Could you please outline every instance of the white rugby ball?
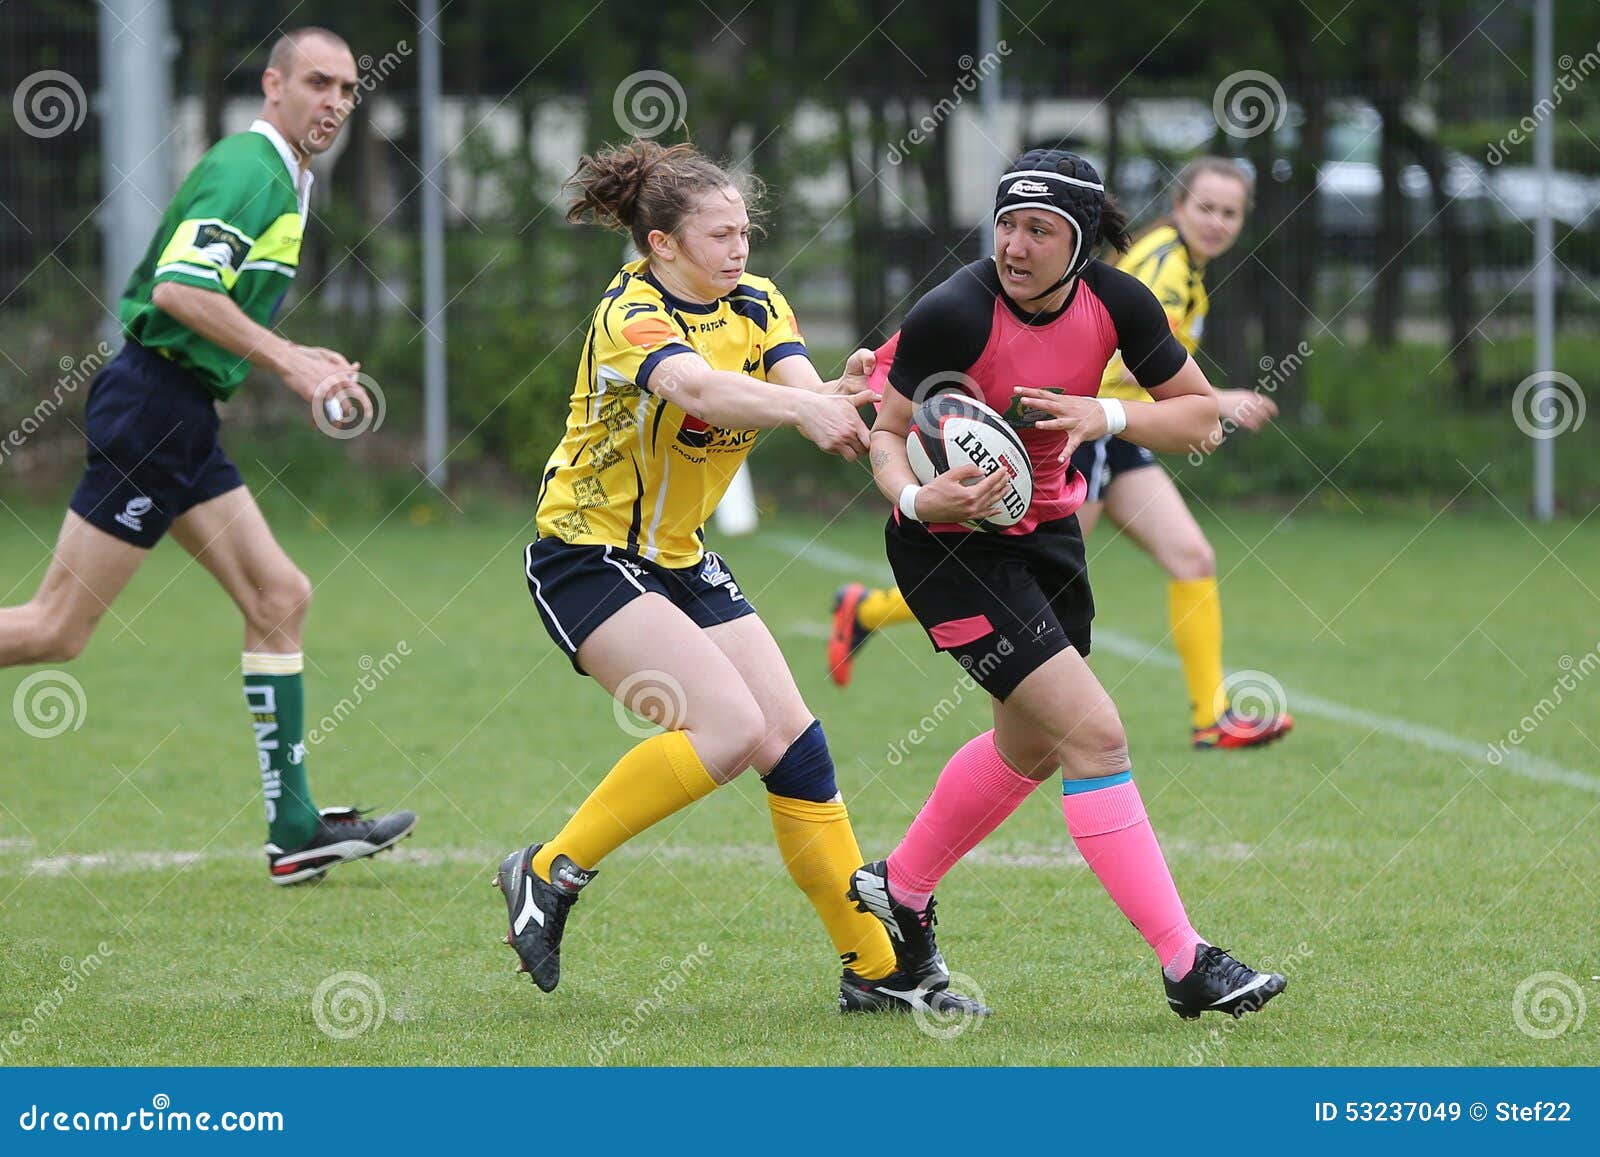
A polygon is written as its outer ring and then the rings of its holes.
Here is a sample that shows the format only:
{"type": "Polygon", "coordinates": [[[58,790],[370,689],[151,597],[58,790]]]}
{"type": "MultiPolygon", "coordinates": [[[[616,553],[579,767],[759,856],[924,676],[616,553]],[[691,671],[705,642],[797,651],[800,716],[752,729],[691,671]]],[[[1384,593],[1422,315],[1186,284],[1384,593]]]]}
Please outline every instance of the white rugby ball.
{"type": "Polygon", "coordinates": [[[971,464],[991,475],[996,469],[1005,471],[1011,482],[1000,498],[1000,514],[965,524],[987,531],[1013,526],[1025,516],[1033,497],[1033,478],[1029,457],[1015,430],[994,409],[964,393],[948,391],[926,399],[915,408],[907,445],[909,461],[920,483],[927,484],[956,465],[971,464]]]}

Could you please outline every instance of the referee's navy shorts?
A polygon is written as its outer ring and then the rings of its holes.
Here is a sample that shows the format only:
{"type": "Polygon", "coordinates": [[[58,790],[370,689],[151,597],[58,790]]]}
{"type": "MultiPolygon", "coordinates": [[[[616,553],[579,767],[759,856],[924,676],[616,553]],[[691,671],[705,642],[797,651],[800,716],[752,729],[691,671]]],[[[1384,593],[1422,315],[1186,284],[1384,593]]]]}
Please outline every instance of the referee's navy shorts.
{"type": "Polygon", "coordinates": [[[93,379],[86,408],[87,467],[70,501],[70,508],[92,525],[136,547],[152,549],[175,520],[194,506],[245,484],[218,441],[220,424],[213,396],[195,376],[161,356],[131,341],[93,379]]]}

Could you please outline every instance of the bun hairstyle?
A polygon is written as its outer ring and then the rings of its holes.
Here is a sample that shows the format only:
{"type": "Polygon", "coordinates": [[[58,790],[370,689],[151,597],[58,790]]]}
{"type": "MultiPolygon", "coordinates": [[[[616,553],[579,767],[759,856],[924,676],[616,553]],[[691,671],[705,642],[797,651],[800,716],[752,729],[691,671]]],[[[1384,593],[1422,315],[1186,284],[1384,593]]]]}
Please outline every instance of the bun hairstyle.
{"type": "Polygon", "coordinates": [[[754,174],[730,173],[687,143],[664,146],[653,141],[636,139],[622,145],[608,147],[595,154],[585,154],[564,187],[576,191],[568,206],[565,219],[572,224],[591,223],[629,234],[639,253],[650,254],[649,235],[655,229],[672,236],[706,192],[731,188],[741,195],[754,225],[762,211],[766,187],[754,174]]]}

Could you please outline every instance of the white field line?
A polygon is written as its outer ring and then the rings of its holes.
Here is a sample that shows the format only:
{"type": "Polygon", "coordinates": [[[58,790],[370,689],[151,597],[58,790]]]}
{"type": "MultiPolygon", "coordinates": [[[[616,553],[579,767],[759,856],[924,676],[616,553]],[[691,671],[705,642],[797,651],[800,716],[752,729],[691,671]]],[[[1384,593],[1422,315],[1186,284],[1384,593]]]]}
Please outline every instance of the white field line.
{"type": "MultiPolygon", "coordinates": [[[[28,859],[0,860],[0,877],[31,874],[47,878],[72,874],[145,874],[167,868],[185,869],[193,865],[254,862],[262,859],[260,852],[233,849],[207,852],[187,851],[114,850],[28,859]]],[[[659,859],[781,868],[778,850],[769,844],[728,844],[724,845],[670,845],[648,848],[629,846],[617,850],[609,860],[659,859]]],[[[965,863],[1027,869],[1084,869],[1086,864],[1063,832],[1060,844],[1006,843],[975,849],[964,858],[965,863]]],[[[432,848],[425,845],[397,849],[376,859],[375,868],[431,869],[461,865],[491,868],[503,857],[504,849],[457,847],[432,848]]],[[[1167,853],[1179,859],[1197,859],[1231,863],[1244,861],[1260,853],[1238,841],[1190,841],[1177,839],[1164,842],[1167,853]]],[[[1274,856],[1318,850],[1316,845],[1288,845],[1275,849],[1274,856]]]]}
{"type": "MultiPolygon", "coordinates": [[[[1285,690],[1292,712],[1370,731],[1375,730],[1402,741],[1459,757],[1481,774],[1491,770],[1488,744],[1397,717],[1371,712],[1311,694],[1285,690]]],[[[760,543],[773,551],[797,557],[813,567],[863,581],[882,584],[893,581],[886,565],[786,534],[762,535],[760,543]]],[[[1507,751],[1499,768],[1533,781],[1557,784],[1600,795],[1600,777],[1518,751],[1507,751]]],[[[1094,647],[1131,661],[1177,670],[1180,664],[1174,655],[1127,635],[1096,626],[1093,638],[1094,647]]],[[[811,632],[791,629],[793,633],[805,636],[811,632]]]]}

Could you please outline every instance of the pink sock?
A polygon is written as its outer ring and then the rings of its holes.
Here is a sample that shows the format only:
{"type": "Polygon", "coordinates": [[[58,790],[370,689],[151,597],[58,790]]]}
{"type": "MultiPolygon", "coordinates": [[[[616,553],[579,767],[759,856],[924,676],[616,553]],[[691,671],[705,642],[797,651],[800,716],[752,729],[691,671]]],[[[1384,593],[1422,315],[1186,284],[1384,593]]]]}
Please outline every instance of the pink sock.
{"type": "Polygon", "coordinates": [[[1176,980],[1191,970],[1197,947],[1203,943],[1190,924],[1135,784],[1129,772],[1095,780],[1064,780],[1063,810],[1069,832],[1082,856],[1116,904],[1154,950],[1161,964],[1176,980]]]}
{"type": "Polygon", "coordinates": [[[998,755],[992,729],[972,739],[951,758],[938,780],[934,791],[887,862],[893,898],[920,911],[947,871],[1012,813],[1039,784],[1011,769],[998,755]]]}

